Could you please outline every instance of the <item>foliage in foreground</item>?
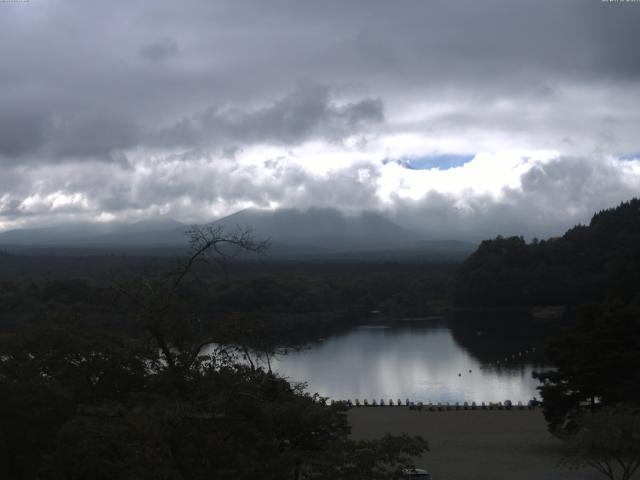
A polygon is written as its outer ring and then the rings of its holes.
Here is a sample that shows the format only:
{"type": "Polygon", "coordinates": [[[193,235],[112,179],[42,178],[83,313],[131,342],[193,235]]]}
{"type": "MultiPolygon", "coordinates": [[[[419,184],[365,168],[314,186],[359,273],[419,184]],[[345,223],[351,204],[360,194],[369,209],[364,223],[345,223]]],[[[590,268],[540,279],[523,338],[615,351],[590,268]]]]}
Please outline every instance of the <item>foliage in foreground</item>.
{"type": "Polygon", "coordinates": [[[183,266],[164,278],[143,280],[134,288],[123,289],[137,306],[138,321],[145,335],[137,339],[98,330],[80,322],[65,318],[43,321],[29,329],[0,337],[0,478],[17,479],[75,480],[162,479],[170,480],[229,479],[323,479],[390,478],[429,447],[420,437],[386,437],[378,441],[350,441],[345,406],[328,406],[317,396],[311,396],[272,373],[237,361],[232,351],[212,347],[217,339],[204,337],[197,319],[188,317],[178,295],[180,284],[199,260],[212,251],[220,253],[221,248],[260,249],[244,231],[229,235],[217,229],[191,233],[193,252],[183,266]]]}
{"type": "Polygon", "coordinates": [[[611,480],[629,480],[640,466],[640,412],[622,407],[609,407],[598,411],[583,414],[578,420],[575,432],[563,436],[566,452],[564,463],[571,468],[586,465],[596,470],[611,480]]]}
{"type": "Polygon", "coordinates": [[[544,404],[544,413],[552,433],[561,433],[575,429],[575,419],[586,409],[623,404],[640,407],[640,317],[640,306],[634,303],[611,302],[602,306],[584,307],[577,325],[557,337],[553,342],[548,353],[556,369],[533,374],[543,382],[539,388],[544,404]]]}
{"type": "Polygon", "coordinates": [[[424,452],[428,445],[419,438],[389,437],[373,442],[355,442],[348,438],[349,428],[344,407],[326,405],[316,396],[311,396],[271,373],[237,364],[221,352],[200,356],[184,374],[182,387],[178,390],[172,372],[162,366],[161,356],[153,346],[87,329],[81,325],[62,321],[53,321],[3,340],[0,367],[0,472],[1,478],[94,479],[163,479],[236,478],[290,478],[297,471],[301,478],[357,478],[365,471],[370,478],[385,478],[384,474],[411,463],[411,458],[424,452]]]}

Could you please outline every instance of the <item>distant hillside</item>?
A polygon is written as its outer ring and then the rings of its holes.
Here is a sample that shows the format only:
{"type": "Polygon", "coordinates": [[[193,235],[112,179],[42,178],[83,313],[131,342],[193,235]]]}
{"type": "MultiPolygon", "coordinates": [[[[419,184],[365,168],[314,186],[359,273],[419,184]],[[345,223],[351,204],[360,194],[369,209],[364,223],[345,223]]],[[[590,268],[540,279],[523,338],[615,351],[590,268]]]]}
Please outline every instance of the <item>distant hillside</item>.
{"type": "Polygon", "coordinates": [[[116,222],[94,223],[76,223],[44,228],[28,229],[19,229],[0,233],[0,245],[27,247],[89,247],[158,245],[165,246],[184,244],[186,241],[184,233],[186,226],[172,219],[162,219],[130,223],[116,222]]]}
{"type": "Polygon", "coordinates": [[[381,249],[392,249],[411,245],[421,240],[420,236],[401,227],[376,212],[364,212],[355,216],[348,216],[335,209],[311,209],[304,211],[292,209],[282,209],[271,211],[247,209],[224,218],[214,223],[230,228],[250,226],[257,238],[268,238],[274,246],[283,245],[307,246],[313,254],[331,251],[345,251],[381,249]]]}
{"type": "Polygon", "coordinates": [[[588,226],[576,226],[559,238],[527,243],[520,237],[499,238],[482,242],[478,249],[466,260],[456,275],[454,283],[454,302],[459,305],[493,306],[498,305],[572,305],[600,301],[607,297],[629,299],[640,295],[640,199],[634,199],[615,208],[596,213],[588,226]]]}
{"type": "MultiPolygon", "coordinates": [[[[356,259],[367,260],[378,258],[389,260],[401,260],[413,258],[444,260],[461,260],[473,251],[474,245],[466,242],[427,241],[423,237],[400,226],[375,212],[364,212],[358,215],[348,216],[335,209],[311,209],[304,211],[285,209],[270,211],[247,209],[213,222],[230,230],[250,227],[257,240],[269,239],[268,257],[275,258],[356,259]]],[[[6,248],[23,253],[34,253],[74,254],[68,249],[86,249],[89,254],[103,253],[111,250],[143,252],[162,255],[180,253],[187,246],[186,225],[169,219],[133,223],[94,223],[74,224],[47,228],[14,230],[0,234],[0,248],[6,248]]]]}

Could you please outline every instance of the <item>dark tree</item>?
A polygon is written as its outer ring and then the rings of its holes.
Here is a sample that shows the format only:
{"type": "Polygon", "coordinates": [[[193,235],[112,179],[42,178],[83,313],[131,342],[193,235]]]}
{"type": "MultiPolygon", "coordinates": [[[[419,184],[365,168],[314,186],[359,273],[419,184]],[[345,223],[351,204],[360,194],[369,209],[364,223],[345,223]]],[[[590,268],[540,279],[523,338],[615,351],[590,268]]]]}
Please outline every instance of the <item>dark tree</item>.
{"type": "Polygon", "coordinates": [[[188,258],[169,274],[148,276],[118,288],[125,299],[136,307],[139,335],[134,337],[94,327],[78,320],[45,318],[33,327],[3,336],[0,347],[0,477],[14,479],[156,479],[189,480],[212,479],[352,478],[392,476],[428,447],[421,438],[389,437],[377,442],[351,442],[345,405],[326,405],[322,398],[308,394],[267,370],[237,361],[237,351],[222,344],[225,334],[207,335],[197,316],[191,313],[188,303],[188,284],[203,261],[223,262],[242,251],[261,251],[264,247],[243,230],[228,234],[218,229],[197,229],[190,232],[192,251],[188,258]]]}
{"type": "Polygon", "coordinates": [[[557,337],[550,346],[548,354],[556,369],[534,375],[543,382],[540,390],[544,403],[544,413],[552,432],[560,432],[572,428],[574,418],[585,409],[592,409],[604,405],[613,405],[621,403],[640,406],[640,311],[640,307],[616,302],[612,302],[603,306],[586,307],[582,309],[578,324],[557,337]]]}
{"type": "Polygon", "coordinates": [[[640,466],[640,413],[636,410],[624,408],[609,407],[593,413],[584,414],[578,419],[576,431],[569,435],[563,436],[565,451],[564,463],[571,468],[586,465],[596,470],[610,480],[630,480],[640,466]]]}
{"type": "Polygon", "coordinates": [[[455,302],[460,305],[477,306],[522,306],[555,305],[577,306],[585,303],[600,302],[609,297],[620,298],[628,302],[638,295],[638,286],[640,282],[640,199],[633,199],[615,208],[596,213],[588,226],[579,225],[569,230],[561,237],[526,243],[522,237],[500,238],[483,241],[478,249],[465,261],[455,276],[453,293],[455,302]]]}

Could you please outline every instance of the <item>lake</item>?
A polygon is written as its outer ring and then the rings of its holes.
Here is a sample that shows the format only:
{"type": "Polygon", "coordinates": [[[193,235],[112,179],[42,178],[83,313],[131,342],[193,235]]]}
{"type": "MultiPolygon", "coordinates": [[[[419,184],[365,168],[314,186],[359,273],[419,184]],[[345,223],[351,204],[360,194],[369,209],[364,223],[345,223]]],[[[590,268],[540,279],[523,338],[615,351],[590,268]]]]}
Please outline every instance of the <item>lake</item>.
{"type": "Polygon", "coordinates": [[[397,399],[427,402],[494,402],[507,400],[525,402],[537,395],[538,382],[532,378],[532,371],[546,368],[540,354],[542,341],[535,328],[516,328],[512,324],[492,321],[489,326],[473,321],[471,329],[467,323],[430,320],[391,324],[371,323],[357,326],[351,330],[313,343],[301,350],[278,356],[271,360],[272,369],[293,382],[307,382],[307,391],[334,399],[386,400],[397,399]]]}

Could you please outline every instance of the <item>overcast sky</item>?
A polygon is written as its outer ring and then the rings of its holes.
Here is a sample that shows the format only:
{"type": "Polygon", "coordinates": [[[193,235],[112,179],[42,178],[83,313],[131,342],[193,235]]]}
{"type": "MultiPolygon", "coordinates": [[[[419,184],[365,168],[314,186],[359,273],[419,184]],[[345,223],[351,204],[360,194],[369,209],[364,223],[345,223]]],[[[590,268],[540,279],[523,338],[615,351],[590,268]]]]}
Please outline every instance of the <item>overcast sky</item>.
{"type": "Polygon", "coordinates": [[[211,220],[247,207],[336,207],[347,212],[377,209],[406,226],[435,236],[480,237],[502,234],[554,235],[579,222],[586,222],[594,211],[640,195],[640,2],[604,2],[600,0],[383,0],[290,1],[34,0],[23,2],[0,2],[0,230],[77,221],[138,220],[166,216],[187,222],[211,220]]]}

